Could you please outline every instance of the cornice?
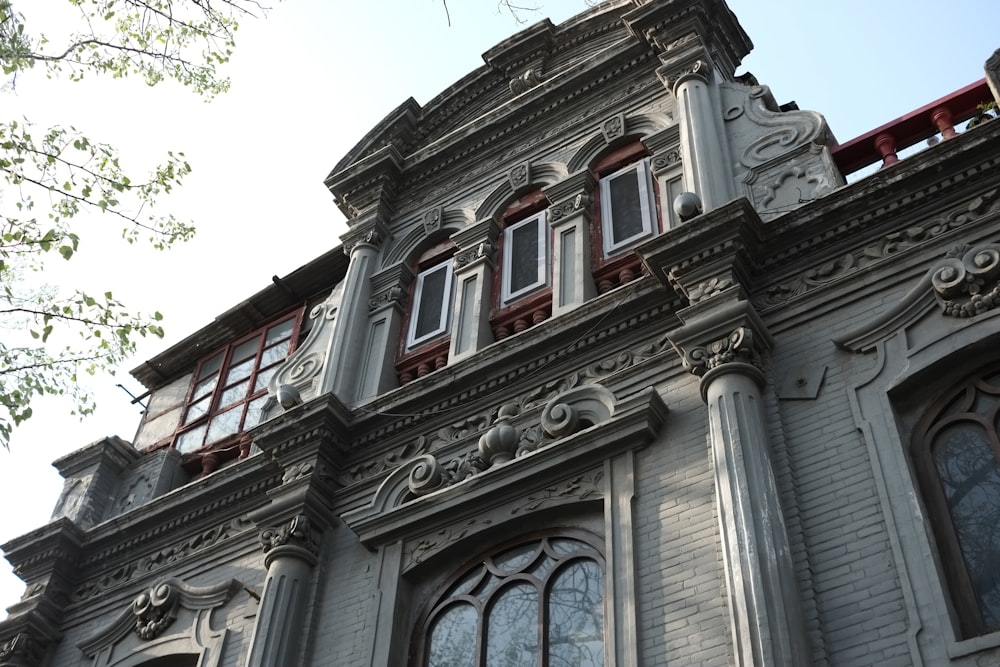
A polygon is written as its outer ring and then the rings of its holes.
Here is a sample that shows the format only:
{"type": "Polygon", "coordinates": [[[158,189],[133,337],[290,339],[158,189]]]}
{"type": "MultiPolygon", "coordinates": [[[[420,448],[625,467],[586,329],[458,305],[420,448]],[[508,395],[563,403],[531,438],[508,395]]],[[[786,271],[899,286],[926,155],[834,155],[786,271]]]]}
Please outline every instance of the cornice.
{"type": "Polygon", "coordinates": [[[68,478],[88,468],[96,467],[102,464],[110,464],[117,473],[123,470],[136,460],[141,458],[141,454],[132,448],[131,444],[116,436],[111,436],[97,441],[58,459],[52,464],[59,472],[62,477],[68,478]]]}
{"type": "Polygon", "coordinates": [[[768,249],[767,256],[755,257],[754,271],[757,276],[753,299],[758,308],[765,310],[779,306],[802,295],[845,278],[859,270],[904,255],[1000,209],[1000,155],[995,148],[1000,139],[1000,128],[986,124],[905,160],[870,177],[844,187],[765,224],[763,241],[768,249]]]}

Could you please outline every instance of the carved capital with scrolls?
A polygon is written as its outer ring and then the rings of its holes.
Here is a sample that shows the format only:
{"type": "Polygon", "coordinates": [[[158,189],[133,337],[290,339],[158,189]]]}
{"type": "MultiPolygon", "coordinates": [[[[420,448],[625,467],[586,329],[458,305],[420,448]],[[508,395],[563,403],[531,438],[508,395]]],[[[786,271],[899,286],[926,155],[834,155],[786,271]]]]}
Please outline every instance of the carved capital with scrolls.
{"type": "Polygon", "coordinates": [[[753,332],[747,327],[738,327],[726,337],[712,342],[706,345],[692,347],[684,351],[682,358],[685,367],[694,375],[702,376],[708,371],[729,363],[738,362],[750,364],[760,369],[760,362],[759,357],[753,347],[753,332]]]}
{"type": "Polygon", "coordinates": [[[697,59],[692,61],[663,66],[657,70],[657,75],[671,93],[676,96],[678,87],[685,82],[693,79],[708,84],[711,78],[711,65],[704,59],[697,59]]]}
{"type": "Polygon", "coordinates": [[[511,92],[515,95],[519,95],[533,88],[541,83],[541,78],[538,72],[533,68],[529,68],[519,75],[510,80],[509,85],[511,92]]]}
{"type": "Polygon", "coordinates": [[[373,295],[369,301],[369,310],[370,312],[384,308],[388,306],[395,306],[399,308],[403,308],[406,294],[402,288],[398,286],[392,286],[382,291],[373,295]]]}
{"type": "Polygon", "coordinates": [[[557,203],[548,209],[548,215],[550,223],[557,222],[589,207],[590,199],[587,195],[580,193],[571,199],[557,203]]]}
{"type": "Polygon", "coordinates": [[[178,590],[168,582],[164,582],[145,592],[136,597],[131,606],[132,611],[136,618],[135,625],[135,632],[142,640],[152,640],[162,634],[176,618],[179,599],[178,590]]]}
{"type": "Polygon", "coordinates": [[[931,280],[935,295],[945,314],[954,317],[967,318],[992,310],[1000,306],[1000,244],[989,243],[972,247],[968,245],[958,246],[948,253],[947,258],[936,265],[932,271],[931,280]]]}
{"type": "Polygon", "coordinates": [[[368,228],[363,230],[359,230],[356,234],[350,233],[343,238],[344,244],[344,251],[347,256],[352,256],[355,250],[364,247],[372,248],[377,250],[381,244],[383,237],[373,228],[368,228]]]}
{"type": "Polygon", "coordinates": [[[280,525],[263,529],[260,534],[260,541],[263,552],[267,554],[280,547],[291,546],[303,549],[314,557],[319,554],[319,537],[307,516],[301,514],[280,525]]]}
{"type": "Polygon", "coordinates": [[[477,260],[486,259],[491,262],[494,261],[496,249],[492,242],[484,241],[473,247],[457,252],[454,258],[454,265],[457,270],[477,260]]]}

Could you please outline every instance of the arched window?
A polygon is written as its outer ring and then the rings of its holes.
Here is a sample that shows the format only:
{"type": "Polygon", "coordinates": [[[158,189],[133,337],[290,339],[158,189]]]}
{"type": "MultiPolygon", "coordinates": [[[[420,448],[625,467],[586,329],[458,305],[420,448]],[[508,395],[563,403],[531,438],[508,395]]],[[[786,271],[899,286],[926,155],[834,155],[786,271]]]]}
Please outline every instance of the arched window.
{"type": "Polygon", "coordinates": [[[913,454],[923,493],[963,636],[970,637],[1000,630],[1000,479],[1000,367],[968,379],[942,396],[925,415],[914,432],[913,454]]]}
{"type": "Polygon", "coordinates": [[[456,247],[450,239],[445,238],[423,252],[417,260],[415,268],[415,279],[412,283],[396,367],[401,384],[405,384],[434,370],[445,366],[447,362],[454,296],[454,274],[453,257],[456,247]]]}
{"type": "Polygon", "coordinates": [[[495,296],[491,324],[496,339],[500,340],[547,319],[551,314],[551,233],[545,214],[548,202],[540,190],[536,189],[518,197],[499,217],[502,230],[500,242],[500,264],[494,287],[495,296]]]}
{"type": "Polygon", "coordinates": [[[565,667],[599,667],[605,665],[603,558],[593,537],[581,531],[562,535],[520,540],[477,560],[447,584],[442,595],[435,599],[418,627],[417,644],[421,667],[565,667]]]}
{"type": "Polygon", "coordinates": [[[602,293],[631,280],[640,273],[640,261],[629,249],[636,244],[661,232],[657,195],[650,168],[648,152],[642,143],[635,141],[624,145],[604,155],[592,168],[597,180],[597,187],[595,192],[593,261],[595,282],[602,293]]]}

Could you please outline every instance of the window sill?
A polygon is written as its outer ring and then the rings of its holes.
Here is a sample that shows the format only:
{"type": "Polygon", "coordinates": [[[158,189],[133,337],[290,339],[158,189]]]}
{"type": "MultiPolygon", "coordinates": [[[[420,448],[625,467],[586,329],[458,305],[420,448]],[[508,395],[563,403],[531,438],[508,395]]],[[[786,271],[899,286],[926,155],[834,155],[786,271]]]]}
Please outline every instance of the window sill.
{"type": "Polygon", "coordinates": [[[955,640],[949,641],[947,646],[948,658],[955,659],[963,657],[979,652],[1000,647],[1000,631],[993,632],[963,640],[955,640]]]}

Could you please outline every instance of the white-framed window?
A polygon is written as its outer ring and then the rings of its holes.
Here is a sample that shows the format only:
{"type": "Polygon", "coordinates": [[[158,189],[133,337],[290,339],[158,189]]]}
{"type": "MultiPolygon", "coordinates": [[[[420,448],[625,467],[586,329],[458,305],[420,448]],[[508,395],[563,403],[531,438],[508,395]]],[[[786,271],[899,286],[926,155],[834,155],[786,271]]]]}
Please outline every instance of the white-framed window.
{"type": "Polygon", "coordinates": [[[502,271],[501,305],[503,306],[548,284],[549,248],[549,236],[544,211],[506,227],[504,231],[504,247],[502,271]]]}
{"type": "Polygon", "coordinates": [[[417,277],[407,336],[407,350],[439,336],[448,330],[452,307],[453,285],[453,261],[449,259],[418,273],[417,277]]]}
{"type": "Polygon", "coordinates": [[[642,160],[601,178],[599,182],[601,202],[601,218],[604,256],[608,256],[642,238],[654,235],[659,230],[655,220],[655,206],[652,182],[648,161],[642,160]]]}

